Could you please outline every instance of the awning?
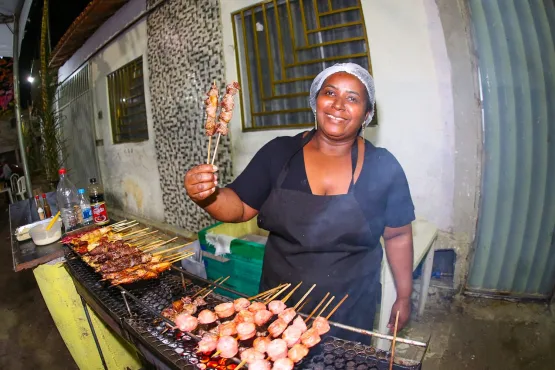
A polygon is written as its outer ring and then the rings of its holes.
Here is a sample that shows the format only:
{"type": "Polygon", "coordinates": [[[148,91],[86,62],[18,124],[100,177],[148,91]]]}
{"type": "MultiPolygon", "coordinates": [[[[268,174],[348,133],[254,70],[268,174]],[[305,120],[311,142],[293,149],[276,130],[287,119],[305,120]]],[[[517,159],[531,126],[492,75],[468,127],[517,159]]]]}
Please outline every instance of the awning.
{"type": "Polygon", "coordinates": [[[21,49],[21,43],[24,36],[25,25],[26,25],[30,8],[33,0],[0,0],[0,56],[5,57],[13,57],[13,17],[19,6],[21,10],[19,24],[19,28],[21,31],[19,37],[19,52],[21,49]]]}

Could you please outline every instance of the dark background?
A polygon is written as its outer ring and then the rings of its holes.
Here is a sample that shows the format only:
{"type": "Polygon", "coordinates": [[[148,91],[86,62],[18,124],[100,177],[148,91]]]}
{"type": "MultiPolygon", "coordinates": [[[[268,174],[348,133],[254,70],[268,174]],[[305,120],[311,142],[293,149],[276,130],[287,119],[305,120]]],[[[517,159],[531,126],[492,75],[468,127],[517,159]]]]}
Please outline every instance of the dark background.
{"type": "MultiPolygon", "coordinates": [[[[31,72],[32,60],[40,60],[40,40],[43,0],[33,0],[30,10],[21,47],[20,58],[21,103],[22,109],[26,109],[31,99],[30,91],[31,86],[27,79],[31,72]]],[[[90,0],[49,0],[50,34],[51,48],[53,50],[58,42],[73,22],[82,12],[90,2],[90,0]]],[[[38,70],[39,64],[37,63],[33,69],[32,73],[34,77],[38,76],[38,70]]]]}

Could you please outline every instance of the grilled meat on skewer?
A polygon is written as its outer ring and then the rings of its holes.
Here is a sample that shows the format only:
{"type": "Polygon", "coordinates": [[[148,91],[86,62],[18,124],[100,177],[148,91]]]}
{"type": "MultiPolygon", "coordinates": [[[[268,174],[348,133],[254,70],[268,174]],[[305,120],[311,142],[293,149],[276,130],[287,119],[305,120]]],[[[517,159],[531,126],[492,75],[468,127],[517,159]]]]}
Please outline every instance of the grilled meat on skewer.
{"type": "Polygon", "coordinates": [[[207,120],[206,118],[205,131],[207,136],[212,136],[216,133],[217,127],[216,123],[216,119],[218,104],[218,90],[217,86],[214,82],[207,94],[208,96],[204,103],[206,108],[207,120]]]}
{"type": "Polygon", "coordinates": [[[303,359],[308,353],[309,351],[307,347],[305,345],[301,344],[296,344],[289,350],[288,354],[288,358],[295,363],[297,363],[303,359]]]}
{"type": "Polygon", "coordinates": [[[219,117],[218,116],[217,132],[223,135],[228,135],[228,125],[232,117],[234,105],[233,97],[237,92],[239,88],[239,84],[236,82],[232,83],[227,85],[226,88],[226,93],[223,98],[221,104],[221,109],[219,117]]]}
{"type": "Polygon", "coordinates": [[[272,370],[293,370],[294,366],[294,363],[291,359],[287,358],[282,358],[277,360],[276,360],[273,365],[272,370]]]}

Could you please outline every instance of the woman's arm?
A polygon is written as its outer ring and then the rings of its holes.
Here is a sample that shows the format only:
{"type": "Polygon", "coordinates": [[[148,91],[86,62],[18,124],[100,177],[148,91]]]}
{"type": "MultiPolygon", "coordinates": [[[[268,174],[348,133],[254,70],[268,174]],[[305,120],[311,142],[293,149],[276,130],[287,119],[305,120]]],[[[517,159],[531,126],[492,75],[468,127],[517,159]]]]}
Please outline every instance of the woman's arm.
{"type": "Polygon", "coordinates": [[[218,221],[227,222],[242,222],[250,220],[258,214],[258,211],[245,204],[233,190],[229,188],[217,188],[217,176],[215,173],[216,168],[212,165],[204,164],[193,168],[185,174],[184,185],[189,197],[198,205],[218,221]]]}
{"type": "Polygon", "coordinates": [[[397,311],[399,311],[398,331],[405,326],[409,319],[411,310],[411,305],[413,262],[413,242],[412,225],[409,224],[404,226],[395,228],[386,227],[383,235],[385,243],[385,248],[386,254],[393,276],[397,292],[397,297],[392,309],[388,327],[393,330],[397,311]]]}

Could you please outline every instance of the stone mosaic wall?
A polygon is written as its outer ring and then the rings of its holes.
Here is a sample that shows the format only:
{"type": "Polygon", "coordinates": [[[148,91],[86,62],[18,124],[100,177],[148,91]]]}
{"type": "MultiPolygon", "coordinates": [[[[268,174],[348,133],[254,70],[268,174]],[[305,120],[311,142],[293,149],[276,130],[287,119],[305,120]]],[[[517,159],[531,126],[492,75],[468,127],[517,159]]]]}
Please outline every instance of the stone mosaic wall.
{"type": "MultiPolygon", "coordinates": [[[[157,156],[163,197],[165,219],[167,223],[195,231],[207,226],[214,222],[208,215],[189,200],[183,187],[183,177],[187,170],[197,164],[206,163],[208,139],[204,135],[204,108],[203,101],[212,81],[217,80],[223,95],[225,84],[222,35],[219,2],[215,0],[169,0],[152,13],[148,19],[148,57],[150,89],[157,156]]],[[[231,180],[232,167],[230,141],[226,136],[220,143],[215,164],[219,167],[219,181],[222,187],[231,180]]],[[[158,1],[148,0],[148,6],[152,6],[158,1]]]]}

